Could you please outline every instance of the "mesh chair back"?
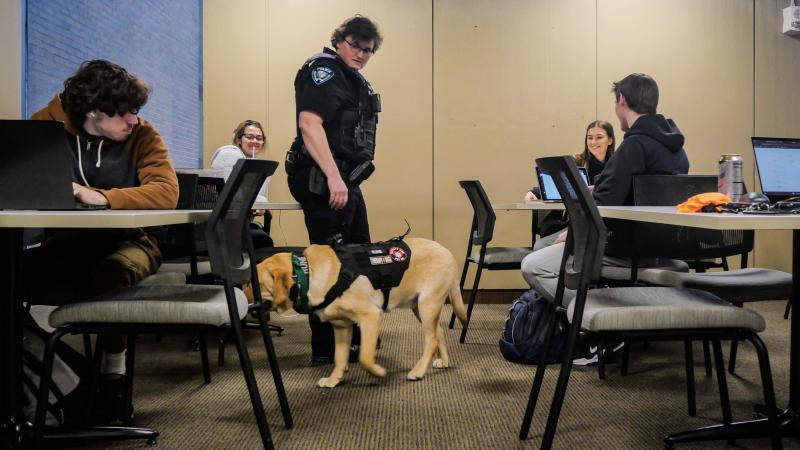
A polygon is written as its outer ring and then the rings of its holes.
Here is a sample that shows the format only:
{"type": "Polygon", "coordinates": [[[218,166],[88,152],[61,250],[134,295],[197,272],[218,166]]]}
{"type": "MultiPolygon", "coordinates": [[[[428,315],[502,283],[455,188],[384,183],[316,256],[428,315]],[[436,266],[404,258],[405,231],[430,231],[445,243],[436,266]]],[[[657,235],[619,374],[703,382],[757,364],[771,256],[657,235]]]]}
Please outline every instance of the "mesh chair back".
{"type": "Polygon", "coordinates": [[[544,172],[551,176],[561,197],[570,219],[568,239],[564,254],[565,261],[563,273],[563,284],[570,289],[586,289],[590,285],[596,283],[600,276],[606,241],[606,228],[595,203],[580,175],[572,156],[538,158],[535,163],[544,172]]]}
{"type": "Polygon", "coordinates": [[[478,180],[463,180],[458,183],[465,191],[468,197],[474,212],[471,234],[472,245],[484,245],[489,243],[493,237],[493,232],[496,220],[496,216],[492,208],[491,203],[481,184],[478,180]]]}
{"type": "MultiPolygon", "coordinates": [[[[737,230],[711,230],[692,227],[653,224],[637,222],[634,230],[635,254],[640,257],[655,256],[679,259],[710,259],[748,253],[753,247],[753,232],[737,230]]],[[[717,192],[717,177],[712,175],[636,175],[633,182],[634,202],[636,206],[675,206],[695,195],[707,192],[717,192]]]]}
{"type": "Polygon", "coordinates": [[[237,162],[224,186],[208,220],[205,236],[213,274],[233,284],[242,284],[250,280],[251,273],[248,251],[251,247],[249,228],[250,212],[259,190],[266,178],[273,174],[278,165],[275,161],[252,159],[242,159],[237,162]]]}
{"type": "Polygon", "coordinates": [[[226,181],[222,178],[216,177],[209,177],[199,176],[197,182],[197,188],[195,196],[194,209],[213,209],[219,196],[222,191],[226,181]]]}

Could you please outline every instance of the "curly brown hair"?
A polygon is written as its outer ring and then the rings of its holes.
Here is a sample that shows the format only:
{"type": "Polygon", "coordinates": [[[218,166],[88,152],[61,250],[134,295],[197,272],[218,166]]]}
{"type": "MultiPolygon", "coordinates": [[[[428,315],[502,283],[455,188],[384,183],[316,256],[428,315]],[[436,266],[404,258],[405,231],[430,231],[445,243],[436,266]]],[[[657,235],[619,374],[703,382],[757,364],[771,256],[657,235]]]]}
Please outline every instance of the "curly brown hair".
{"type": "Polygon", "coordinates": [[[98,110],[109,116],[122,115],[129,113],[137,114],[140,109],[147,103],[151,89],[141,80],[120,66],[105,60],[92,60],[82,63],[74,75],[64,81],[64,90],[61,95],[61,102],[71,122],[77,127],[81,127],[85,121],[88,112],[98,110]]]}
{"type": "Polygon", "coordinates": [[[333,32],[331,38],[331,43],[334,48],[348,36],[352,36],[357,41],[365,42],[372,40],[374,41],[373,51],[377,51],[384,40],[378,29],[376,24],[368,18],[358,14],[346,20],[338,27],[333,32]]]}

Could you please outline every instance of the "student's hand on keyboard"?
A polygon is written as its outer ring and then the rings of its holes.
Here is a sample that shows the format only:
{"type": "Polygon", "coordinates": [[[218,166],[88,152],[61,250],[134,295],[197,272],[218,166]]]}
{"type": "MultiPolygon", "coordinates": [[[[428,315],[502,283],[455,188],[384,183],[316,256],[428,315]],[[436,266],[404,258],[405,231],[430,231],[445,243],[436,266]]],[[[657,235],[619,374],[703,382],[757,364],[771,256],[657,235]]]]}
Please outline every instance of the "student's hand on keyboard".
{"type": "Polygon", "coordinates": [[[98,192],[73,182],[73,193],[75,197],[79,202],[88,204],[97,205],[108,205],[108,201],[105,196],[98,192]]]}

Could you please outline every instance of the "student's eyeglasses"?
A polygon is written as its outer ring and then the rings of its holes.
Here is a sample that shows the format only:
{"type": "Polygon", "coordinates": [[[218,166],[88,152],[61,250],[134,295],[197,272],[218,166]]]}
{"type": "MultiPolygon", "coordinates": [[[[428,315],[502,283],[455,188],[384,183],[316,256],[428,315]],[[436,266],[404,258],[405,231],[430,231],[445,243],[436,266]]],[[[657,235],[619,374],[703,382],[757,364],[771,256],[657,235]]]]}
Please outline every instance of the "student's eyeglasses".
{"type": "Polygon", "coordinates": [[[351,48],[357,52],[359,52],[363,53],[368,56],[374,55],[375,51],[373,48],[364,48],[355,43],[349,41],[345,39],[344,40],[351,48]]]}
{"type": "Polygon", "coordinates": [[[245,134],[241,137],[243,137],[249,140],[253,140],[261,142],[265,141],[264,140],[264,136],[260,135],[249,134],[245,134]]]}

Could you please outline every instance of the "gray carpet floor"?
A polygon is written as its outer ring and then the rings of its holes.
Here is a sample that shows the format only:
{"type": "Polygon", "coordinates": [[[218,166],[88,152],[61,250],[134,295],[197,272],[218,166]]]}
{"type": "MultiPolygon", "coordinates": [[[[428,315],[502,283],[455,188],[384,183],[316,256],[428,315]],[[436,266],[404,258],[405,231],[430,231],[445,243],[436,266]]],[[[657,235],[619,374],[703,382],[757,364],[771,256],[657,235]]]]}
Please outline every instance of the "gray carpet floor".
{"type": "MultiPolygon", "coordinates": [[[[431,369],[423,380],[411,383],[404,378],[422,351],[422,329],[409,310],[397,310],[383,316],[378,362],[389,370],[385,379],[375,379],[354,363],[341,385],[332,390],[316,388],[316,381],[331,368],[310,366],[310,335],[305,316],[282,317],[273,315],[273,322],[285,327],[285,334],[274,339],[295,423],[293,430],[284,428],[259,333],[247,332],[248,347],[253,358],[276,449],[538,449],[548,409],[539,406],[528,441],[520,441],[517,436],[535,370],[533,366],[516,365],[501,358],[497,343],[508,305],[477,305],[466,344],[458,344],[458,330],[447,330],[452,367],[444,370],[431,369]]],[[[662,438],[668,433],[712,424],[721,420],[716,379],[705,375],[699,343],[695,347],[698,414],[693,418],[687,415],[682,343],[654,343],[645,351],[639,343],[632,346],[630,375],[622,377],[616,364],[609,365],[607,380],[599,380],[596,369],[582,368],[573,372],[553,447],[561,449],[630,449],[663,448],[662,438]]],[[[139,338],[135,387],[135,425],[150,426],[161,432],[156,449],[259,449],[259,436],[234,347],[227,347],[227,365],[212,368],[212,383],[203,385],[199,354],[186,349],[186,337],[169,337],[159,342],[148,336],[139,338]]],[[[789,321],[782,319],[784,302],[766,302],[749,306],[764,315],[769,326],[762,336],[769,348],[779,406],[786,404],[788,396],[789,321]]],[[[747,343],[740,346],[737,374],[728,377],[734,420],[751,418],[753,403],[763,402],[755,353],[747,343]]],[[[548,406],[559,366],[550,366],[545,377],[543,405],[548,406]]],[[[102,448],[150,448],[142,442],[103,444],[102,448]]],[[[741,440],[736,448],[768,448],[766,441],[741,440]]],[[[702,446],[683,446],[678,448],[726,448],[726,443],[713,443],[702,446]]],[[[798,440],[784,440],[785,448],[800,448],[798,440]]],[[[449,317],[449,306],[442,316],[443,325],[449,317]]],[[[212,362],[216,361],[216,348],[211,349],[212,362]]]]}

